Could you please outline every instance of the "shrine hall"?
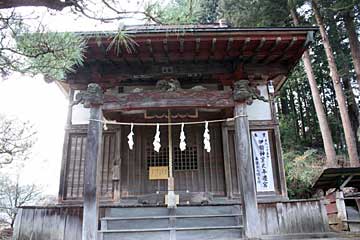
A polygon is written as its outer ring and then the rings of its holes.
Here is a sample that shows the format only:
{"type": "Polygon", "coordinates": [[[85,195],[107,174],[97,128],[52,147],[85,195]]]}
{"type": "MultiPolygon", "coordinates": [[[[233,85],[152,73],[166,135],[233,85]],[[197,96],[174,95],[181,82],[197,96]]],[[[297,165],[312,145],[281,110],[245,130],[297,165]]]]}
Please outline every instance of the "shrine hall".
{"type": "Polygon", "coordinates": [[[208,25],[159,26],[155,25],[127,26],[121,34],[114,32],[85,32],[77,33],[85,39],[87,44],[84,54],[84,62],[63,79],[56,82],[69,100],[69,107],[64,141],[58,204],[48,206],[31,206],[21,208],[16,220],[15,239],[58,240],[88,239],[110,240],[161,239],[167,240],[238,239],[277,239],[281,236],[308,234],[315,236],[324,236],[329,232],[327,216],[322,199],[288,200],[278,121],[274,101],[292,70],[312,43],[317,28],[309,27],[275,28],[235,28],[214,24],[208,25]]]}

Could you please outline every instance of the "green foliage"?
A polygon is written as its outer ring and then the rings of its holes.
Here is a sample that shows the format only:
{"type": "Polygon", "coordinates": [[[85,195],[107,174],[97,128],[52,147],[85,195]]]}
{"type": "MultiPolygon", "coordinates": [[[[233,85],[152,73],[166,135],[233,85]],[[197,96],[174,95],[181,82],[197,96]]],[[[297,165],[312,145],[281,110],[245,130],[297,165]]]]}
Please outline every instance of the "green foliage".
{"type": "Polygon", "coordinates": [[[219,9],[219,0],[200,0],[200,7],[199,22],[202,23],[212,23],[217,22],[219,13],[218,11],[219,9]]]}
{"type": "Polygon", "coordinates": [[[199,2],[194,0],[173,0],[168,3],[165,7],[161,7],[160,5],[153,11],[161,22],[165,24],[194,24],[198,23],[199,15],[199,2]]]}
{"type": "Polygon", "coordinates": [[[74,71],[74,65],[82,65],[83,56],[83,52],[85,45],[85,41],[79,36],[73,33],[65,32],[66,33],[48,32],[39,32],[33,33],[27,32],[16,36],[16,39],[18,52],[25,57],[24,62],[19,62],[17,67],[20,72],[23,72],[36,74],[41,73],[45,75],[47,80],[61,80],[65,78],[65,73],[74,71]]]}
{"type": "Polygon", "coordinates": [[[290,198],[307,198],[311,197],[311,188],[322,169],[324,162],[324,156],[315,149],[309,149],[304,152],[300,151],[290,151],[284,154],[283,157],[285,164],[286,179],[287,181],[288,194],[290,198]]]}
{"type": "Polygon", "coordinates": [[[82,63],[83,55],[85,44],[84,40],[78,35],[71,33],[66,33],[48,32],[41,23],[35,28],[26,23],[26,18],[20,15],[15,14],[15,10],[9,13],[4,12],[0,12],[0,71],[4,77],[12,72],[17,72],[35,74],[44,74],[49,81],[54,79],[58,80],[62,80],[67,72],[73,71],[74,66],[82,63]]]}
{"type": "Polygon", "coordinates": [[[283,150],[284,148],[287,152],[288,151],[292,149],[301,147],[300,139],[298,136],[297,128],[294,126],[296,125],[295,121],[296,118],[293,113],[292,114],[284,116],[285,115],[281,115],[279,119],[279,125],[281,133],[281,139],[283,150]]]}
{"type": "Polygon", "coordinates": [[[289,12],[287,6],[287,0],[224,0],[220,0],[219,6],[220,10],[220,16],[224,18],[230,22],[233,26],[242,27],[257,27],[280,26],[286,26],[290,24],[289,17],[289,12]]]}
{"type": "Polygon", "coordinates": [[[137,45],[138,45],[136,41],[123,31],[124,30],[119,29],[115,36],[111,37],[112,40],[108,46],[107,51],[110,51],[113,47],[116,53],[116,54],[120,54],[121,48],[123,46],[129,54],[135,52],[137,45]]]}

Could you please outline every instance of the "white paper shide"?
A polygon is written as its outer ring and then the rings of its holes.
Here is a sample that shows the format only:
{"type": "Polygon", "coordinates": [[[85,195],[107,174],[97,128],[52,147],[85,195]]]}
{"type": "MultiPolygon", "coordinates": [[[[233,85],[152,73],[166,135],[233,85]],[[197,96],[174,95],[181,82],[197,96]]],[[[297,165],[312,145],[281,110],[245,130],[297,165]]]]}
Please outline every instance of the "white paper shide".
{"type": "Polygon", "coordinates": [[[155,134],[153,143],[154,151],[159,152],[161,147],[160,138],[160,128],[159,124],[157,124],[156,129],[156,134],[155,134]]]}

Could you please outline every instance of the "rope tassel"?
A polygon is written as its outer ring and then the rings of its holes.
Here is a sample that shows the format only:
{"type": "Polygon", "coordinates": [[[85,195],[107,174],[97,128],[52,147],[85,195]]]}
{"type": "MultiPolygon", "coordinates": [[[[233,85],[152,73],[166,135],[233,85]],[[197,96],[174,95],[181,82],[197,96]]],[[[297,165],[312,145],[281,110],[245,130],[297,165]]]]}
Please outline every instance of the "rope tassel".
{"type": "Polygon", "coordinates": [[[179,147],[181,151],[187,150],[186,149],[186,144],[185,139],[186,139],[184,131],[184,123],[182,123],[181,126],[180,141],[179,147]]]}
{"type": "Polygon", "coordinates": [[[208,121],[205,121],[205,130],[203,135],[204,139],[203,141],[204,143],[204,149],[209,153],[211,151],[210,136],[208,126],[208,121]]]}
{"type": "Polygon", "coordinates": [[[131,150],[133,150],[134,143],[134,139],[133,138],[134,134],[133,129],[134,125],[135,124],[131,123],[131,130],[127,137],[128,139],[128,143],[130,151],[131,150]]]}
{"type": "Polygon", "coordinates": [[[153,144],[154,148],[154,151],[159,152],[160,148],[161,148],[160,137],[160,133],[159,124],[157,124],[156,131],[154,138],[153,144]]]}

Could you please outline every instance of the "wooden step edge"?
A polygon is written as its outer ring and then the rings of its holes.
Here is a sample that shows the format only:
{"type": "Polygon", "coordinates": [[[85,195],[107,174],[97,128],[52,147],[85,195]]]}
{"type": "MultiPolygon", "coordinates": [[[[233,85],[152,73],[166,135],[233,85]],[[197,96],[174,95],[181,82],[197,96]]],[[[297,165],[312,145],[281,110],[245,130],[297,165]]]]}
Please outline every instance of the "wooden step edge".
{"type": "Polygon", "coordinates": [[[239,230],[243,228],[243,225],[238,225],[234,226],[218,226],[198,227],[194,227],[168,228],[159,228],[139,229],[131,229],[111,230],[100,230],[97,232],[102,233],[123,233],[142,232],[154,232],[169,231],[173,230],[178,231],[184,231],[203,230],[215,230],[234,229],[239,229],[239,230]]]}
{"type": "Polygon", "coordinates": [[[211,214],[209,215],[177,215],[157,216],[148,216],[128,217],[104,217],[100,219],[103,220],[110,221],[123,220],[133,220],[152,219],[159,219],[178,218],[206,218],[225,217],[240,217],[244,215],[240,214],[211,214]]]}
{"type": "Polygon", "coordinates": [[[356,223],[360,224],[360,220],[342,220],[342,222],[352,223],[356,223]]]}
{"type": "Polygon", "coordinates": [[[244,228],[243,225],[234,225],[232,226],[214,226],[198,227],[185,227],[173,228],[177,231],[181,231],[196,230],[214,230],[231,229],[242,229],[244,228]]]}

